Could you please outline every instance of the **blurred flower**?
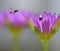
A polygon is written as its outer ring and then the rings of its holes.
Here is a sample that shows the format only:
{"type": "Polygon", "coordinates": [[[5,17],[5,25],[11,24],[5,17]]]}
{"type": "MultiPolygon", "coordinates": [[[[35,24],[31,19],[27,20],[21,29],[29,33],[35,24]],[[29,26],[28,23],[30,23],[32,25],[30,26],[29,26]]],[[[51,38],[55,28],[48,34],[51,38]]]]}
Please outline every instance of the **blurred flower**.
{"type": "Polygon", "coordinates": [[[12,33],[13,37],[14,44],[13,42],[14,46],[14,51],[19,51],[20,48],[18,48],[18,38],[19,34],[22,30],[23,28],[28,26],[26,19],[27,18],[31,16],[32,15],[31,12],[25,11],[13,10],[9,10],[2,13],[1,11],[0,16],[0,26],[3,26],[9,28],[9,29],[12,33]]]}
{"type": "Polygon", "coordinates": [[[31,27],[32,31],[36,32],[36,33],[40,39],[47,39],[47,40],[51,39],[51,38],[57,31],[59,27],[58,25],[60,21],[59,18],[55,13],[53,14],[45,12],[44,11],[43,15],[38,14],[34,13],[33,17],[29,17],[27,20],[30,27],[31,27]]]}
{"type": "Polygon", "coordinates": [[[9,10],[5,12],[4,15],[4,16],[6,27],[8,27],[11,32],[15,35],[18,35],[19,33],[22,29],[19,24],[16,16],[13,16],[18,12],[10,11],[9,10]]]}
{"type": "Polygon", "coordinates": [[[27,23],[25,17],[22,12],[18,11],[19,12],[12,12],[8,11],[6,12],[5,13],[6,18],[5,16],[6,20],[8,20],[12,25],[13,23],[13,25],[18,27],[19,25],[19,27],[23,26],[27,26],[27,23]]]}
{"type": "Polygon", "coordinates": [[[0,12],[0,26],[5,26],[4,15],[4,13],[2,12],[0,12]]]}
{"type": "Polygon", "coordinates": [[[4,12],[1,12],[0,15],[0,27],[2,25],[8,27],[14,34],[18,34],[23,28],[28,26],[26,19],[26,17],[30,17],[32,15],[31,12],[27,11],[23,11],[15,10],[8,10],[4,12]]]}

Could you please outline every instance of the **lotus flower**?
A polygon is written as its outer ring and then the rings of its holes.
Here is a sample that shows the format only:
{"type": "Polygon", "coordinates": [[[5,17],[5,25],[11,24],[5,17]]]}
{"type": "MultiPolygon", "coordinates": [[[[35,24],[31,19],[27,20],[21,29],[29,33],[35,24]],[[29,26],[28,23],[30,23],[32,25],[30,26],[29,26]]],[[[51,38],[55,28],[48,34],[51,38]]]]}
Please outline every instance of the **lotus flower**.
{"type": "Polygon", "coordinates": [[[45,12],[42,14],[43,15],[36,13],[38,14],[34,13],[32,17],[27,18],[28,23],[33,32],[37,32],[36,33],[41,41],[42,41],[44,47],[44,51],[48,51],[48,42],[51,38],[57,31],[59,27],[59,22],[60,22],[59,18],[55,13],[53,14],[45,12]]]}

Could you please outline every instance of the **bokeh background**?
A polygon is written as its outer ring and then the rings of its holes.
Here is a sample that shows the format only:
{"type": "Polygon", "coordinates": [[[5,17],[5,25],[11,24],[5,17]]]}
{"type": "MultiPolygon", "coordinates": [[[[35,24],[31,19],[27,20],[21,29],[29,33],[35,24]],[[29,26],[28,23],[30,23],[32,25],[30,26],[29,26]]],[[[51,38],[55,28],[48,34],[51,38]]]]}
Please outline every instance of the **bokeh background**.
{"type": "MultiPolygon", "coordinates": [[[[10,9],[10,8],[13,9],[26,10],[32,11],[35,12],[43,13],[43,11],[51,12],[52,13],[56,12],[57,14],[60,13],[60,0],[0,0],[0,11],[4,11],[10,9]]],[[[19,36],[19,45],[21,49],[19,50],[24,51],[43,51],[43,47],[41,41],[39,41],[39,40],[36,35],[36,34],[32,32],[29,28],[27,28],[23,30],[24,31],[20,33],[22,34],[19,36]]],[[[4,28],[0,27],[0,51],[12,51],[13,45],[13,40],[11,32],[9,32],[8,28],[4,28]]],[[[60,51],[60,29],[55,35],[49,42],[49,48],[48,46],[49,51],[60,51]]]]}

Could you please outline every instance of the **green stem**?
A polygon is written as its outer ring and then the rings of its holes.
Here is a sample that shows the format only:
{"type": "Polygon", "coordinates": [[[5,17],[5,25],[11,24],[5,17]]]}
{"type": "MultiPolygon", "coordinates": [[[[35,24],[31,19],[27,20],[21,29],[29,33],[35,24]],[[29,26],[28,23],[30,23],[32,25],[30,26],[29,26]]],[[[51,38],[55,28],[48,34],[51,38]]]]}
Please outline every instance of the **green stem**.
{"type": "Polygon", "coordinates": [[[43,44],[44,51],[48,51],[48,40],[42,40],[42,44],[43,44]]]}
{"type": "Polygon", "coordinates": [[[14,36],[13,38],[15,39],[13,39],[14,43],[13,41],[14,47],[13,51],[19,51],[18,40],[18,36],[14,36]]]}

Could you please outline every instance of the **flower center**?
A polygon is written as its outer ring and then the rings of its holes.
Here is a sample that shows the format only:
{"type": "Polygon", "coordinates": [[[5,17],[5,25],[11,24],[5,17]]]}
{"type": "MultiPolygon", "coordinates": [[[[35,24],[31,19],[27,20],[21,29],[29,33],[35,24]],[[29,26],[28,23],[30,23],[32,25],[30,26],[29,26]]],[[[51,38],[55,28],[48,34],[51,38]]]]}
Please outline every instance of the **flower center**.
{"type": "Polygon", "coordinates": [[[39,17],[39,21],[40,21],[44,18],[43,17],[41,14],[39,17]]]}

